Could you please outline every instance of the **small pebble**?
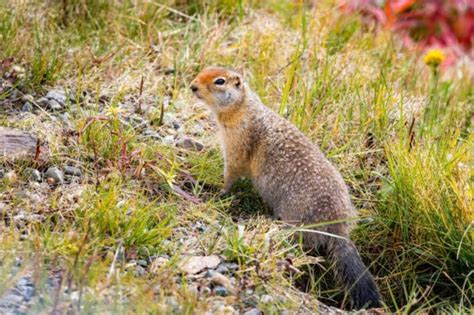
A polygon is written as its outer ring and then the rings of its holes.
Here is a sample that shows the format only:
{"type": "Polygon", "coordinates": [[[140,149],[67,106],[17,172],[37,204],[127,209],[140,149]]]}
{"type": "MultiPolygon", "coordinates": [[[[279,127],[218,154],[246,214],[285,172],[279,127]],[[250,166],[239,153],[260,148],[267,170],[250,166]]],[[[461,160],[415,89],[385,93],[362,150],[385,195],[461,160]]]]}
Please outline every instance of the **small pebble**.
{"type": "Polygon", "coordinates": [[[42,180],[42,178],[41,173],[37,170],[32,168],[28,168],[30,169],[27,169],[28,178],[33,181],[37,182],[41,182],[42,180]]]}
{"type": "Polygon", "coordinates": [[[47,107],[48,105],[48,99],[44,97],[39,98],[36,102],[39,106],[43,107],[47,107]]]}
{"type": "Polygon", "coordinates": [[[137,265],[135,270],[137,275],[141,277],[144,277],[145,276],[147,272],[146,269],[139,265],[137,265]]]}
{"type": "Polygon", "coordinates": [[[261,315],[263,314],[262,311],[258,310],[260,309],[254,308],[252,309],[251,309],[245,312],[244,315],[261,315]]]}
{"type": "Polygon", "coordinates": [[[75,176],[80,177],[82,176],[82,173],[80,169],[76,167],[70,166],[65,166],[64,169],[64,173],[67,175],[75,176]]]}
{"type": "Polygon", "coordinates": [[[226,265],[225,264],[224,262],[223,264],[221,264],[217,267],[215,271],[220,273],[223,274],[227,273],[229,271],[226,265]]]}
{"type": "Polygon", "coordinates": [[[60,104],[61,107],[65,106],[67,101],[67,97],[64,91],[58,90],[51,90],[46,94],[46,98],[50,100],[53,100],[59,104],[60,104]]]}
{"type": "Polygon", "coordinates": [[[34,97],[30,94],[26,94],[22,96],[21,99],[24,102],[34,102],[34,97]]]}
{"type": "Polygon", "coordinates": [[[56,167],[51,167],[46,171],[45,176],[47,179],[49,184],[63,184],[64,182],[64,176],[61,170],[60,170],[56,167]]]}
{"type": "Polygon", "coordinates": [[[227,289],[225,287],[221,286],[216,286],[214,289],[215,294],[219,296],[223,296],[224,297],[229,295],[229,293],[227,289]]]}
{"type": "Polygon", "coordinates": [[[142,259],[141,259],[137,261],[137,264],[143,267],[147,267],[148,263],[146,260],[142,259]]]}
{"type": "Polygon", "coordinates": [[[143,135],[149,138],[156,140],[162,140],[162,138],[160,134],[152,129],[146,129],[143,133],[143,135]]]}
{"type": "Polygon", "coordinates": [[[165,136],[162,140],[163,144],[167,145],[168,146],[173,146],[174,144],[174,137],[169,135],[167,136],[165,136]]]}
{"type": "Polygon", "coordinates": [[[178,147],[190,150],[201,151],[204,147],[205,146],[201,143],[197,141],[187,137],[186,138],[179,140],[176,144],[178,147]]]}
{"type": "Polygon", "coordinates": [[[28,102],[25,102],[21,109],[22,112],[31,112],[33,110],[33,106],[30,102],[26,101],[28,102]]]}
{"type": "Polygon", "coordinates": [[[53,99],[50,100],[49,99],[47,104],[48,108],[54,111],[58,111],[63,109],[63,107],[60,103],[53,99]]]}
{"type": "Polygon", "coordinates": [[[16,173],[12,170],[8,172],[5,175],[5,176],[8,180],[10,182],[15,182],[17,178],[17,177],[16,173]]]}
{"type": "Polygon", "coordinates": [[[265,304],[267,304],[273,301],[273,297],[269,295],[263,295],[261,298],[261,302],[265,304]]]}

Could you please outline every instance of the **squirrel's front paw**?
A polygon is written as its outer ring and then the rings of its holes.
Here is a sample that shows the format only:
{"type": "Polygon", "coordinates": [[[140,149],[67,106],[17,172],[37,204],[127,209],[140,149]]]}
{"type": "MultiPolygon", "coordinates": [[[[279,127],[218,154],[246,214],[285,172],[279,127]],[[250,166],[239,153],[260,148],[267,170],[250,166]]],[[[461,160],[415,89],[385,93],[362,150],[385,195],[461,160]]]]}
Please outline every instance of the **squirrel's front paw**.
{"type": "Polygon", "coordinates": [[[222,188],[219,193],[218,196],[219,197],[225,197],[225,195],[227,195],[229,193],[230,189],[228,189],[222,188]]]}

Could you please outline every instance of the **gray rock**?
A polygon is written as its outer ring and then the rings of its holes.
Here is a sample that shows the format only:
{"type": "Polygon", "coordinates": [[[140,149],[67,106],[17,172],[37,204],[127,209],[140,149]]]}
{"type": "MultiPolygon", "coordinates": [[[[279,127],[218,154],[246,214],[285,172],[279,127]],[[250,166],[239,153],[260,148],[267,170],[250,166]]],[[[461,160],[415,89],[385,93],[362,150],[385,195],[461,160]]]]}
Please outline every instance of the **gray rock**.
{"type": "Polygon", "coordinates": [[[196,125],[192,127],[192,134],[195,136],[200,136],[204,134],[205,130],[203,126],[199,124],[196,124],[196,125]]]}
{"type": "Polygon", "coordinates": [[[46,94],[46,98],[50,100],[53,100],[60,104],[61,107],[65,106],[67,102],[67,98],[68,99],[65,92],[60,90],[51,90],[46,94]]]}
{"type": "Polygon", "coordinates": [[[141,259],[137,261],[137,264],[143,267],[147,267],[148,263],[146,260],[142,259],[141,259]]]}
{"type": "Polygon", "coordinates": [[[239,269],[239,265],[235,263],[224,263],[226,262],[222,263],[217,267],[216,271],[220,273],[226,273],[233,272],[239,269]]]}
{"type": "Polygon", "coordinates": [[[45,176],[48,179],[52,179],[54,184],[63,184],[64,182],[64,177],[63,172],[56,167],[51,167],[46,171],[45,176]]]}
{"type": "Polygon", "coordinates": [[[75,176],[80,177],[82,176],[82,172],[79,168],[71,166],[65,166],[64,169],[64,173],[67,175],[75,176]]]}
{"type": "Polygon", "coordinates": [[[0,216],[2,216],[6,214],[7,204],[3,202],[0,202],[0,216]]]}
{"type": "Polygon", "coordinates": [[[36,102],[39,106],[44,107],[48,107],[48,99],[46,97],[42,97],[38,99],[37,98],[36,102]]]}
{"type": "Polygon", "coordinates": [[[160,140],[161,142],[162,138],[161,135],[157,132],[152,129],[146,129],[143,133],[143,135],[147,137],[156,140],[160,140]]]}
{"type": "Polygon", "coordinates": [[[25,102],[21,109],[22,112],[29,112],[33,111],[33,106],[30,102],[26,101],[28,102],[25,102]]]}
{"type": "Polygon", "coordinates": [[[34,97],[30,94],[26,94],[22,96],[21,99],[24,102],[34,102],[34,97]]]}
{"type": "Polygon", "coordinates": [[[254,308],[252,309],[251,309],[245,312],[244,315],[263,315],[262,311],[258,310],[260,309],[254,308]]]}
{"type": "Polygon", "coordinates": [[[172,127],[177,130],[181,128],[181,122],[179,122],[179,121],[175,119],[175,120],[172,121],[172,127]]]}
{"type": "Polygon", "coordinates": [[[228,273],[229,269],[227,267],[225,263],[224,263],[222,264],[221,264],[217,267],[215,271],[223,274],[228,273]]]}
{"type": "Polygon", "coordinates": [[[32,299],[34,295],[34,290],[35,290],[33,282],[31,281],[31,277],[27,276],[26,277],[22,277],[17,283],[15,288],[14,291],[15,292],[22,296],[24,300],[28,301],[32,299]]]}
{"type": "Polygon", "coordinates": [[[0,179],[4,177],[5,175],[5,170],[4,169],[0,169],[0,179]]]}
{"type": "Polygon", "coordinates": [[[204,147],[205,146],[201,143],[191,138],[186,137],[184,138],[179,140],[176,144],[178,147],[190,150],[199,151],[201,151],[204,147]]]}
{"type": "Polygon", "coordinates": [[[21,295],[15,294],[12,292],[4,296],[0,301],[0,306],[9,306],[18,305],[22,303],[23,302],[23,298],[21,295]]]}
{"type": "Polygon", "coordinates": [[[37,182],[41,182],[42,181],[42,177],[40,172],[38,170],[31,168],[29,168],[26,170],[28,178],[33,181],[37,182]]]}
{"type": "Polygon", "coordinates": [[[272,302],[273,301],[273,297],[269,295],[263,295],[260,300],[261,300],[262,303],[267,304],[272,302]]]}
{"type": "Polygon", "coordinates": [[[200,221],[199,221],[194,224],[193,228],[200,232],[204,232],[208,230],[208,228],[206,224],[200,221]]]}
{"type": "Polygon", "coordinates": [[[71,124],[69,120],[69,114],[66,112],[62,113],[64,114],[59,115],[60,120],[67,126],[71,126],[71,124]]]}
{"type": "Polygon", "coordinates": [[[60,103],[53,99],[49,100],[48,101],[47,106],[50,110],[55,111],[59,111],[63,109],[63,105],[60,104],[60,103]]]}
{"type": "Polygon", "coordinates": [[[173,146],[174,144],[174,137],[170,135],[163,137],[162,139],[163,144],[164,144],[168,146],[173,146]]]}
{"type": "Polygon", "coordinates": [[[229,293],[227,289],[225,287],[221,286],[216,286],[214,289],[214,291],[216,295],[224,297],[229,295],[229,293]]]}
{"type": "Polygon", "coordinates": [[[149,122],[145,119],[139,115],[134,114],[129,116],[125,119],[132,127],[139,129],[145,128],[148,126],[149,122]]]}
{"type": "Polygon", "coordinates": [[[45,216],[44,216],[40,214],[34,214],[28,213],[23,210],[20,210],[18,214],[13,217],[13,221],[16,223],[21,224],[27,222],[27,223],[32,222],[42,222],[45,220],[45,216]]]}
{"type": "Polygon", "coordinates": [[[146,269],[139,265],[137,265],[135,271],[137,275],[137,276],[144,277],[147,273],[146,269]]]}

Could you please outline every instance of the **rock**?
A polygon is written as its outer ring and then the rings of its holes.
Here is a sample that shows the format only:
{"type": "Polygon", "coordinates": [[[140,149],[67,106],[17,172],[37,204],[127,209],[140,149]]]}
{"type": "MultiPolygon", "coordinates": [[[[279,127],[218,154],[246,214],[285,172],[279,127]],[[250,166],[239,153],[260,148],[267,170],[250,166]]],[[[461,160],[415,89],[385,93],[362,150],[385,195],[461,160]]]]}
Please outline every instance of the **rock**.
{"type": "Polygon", "coordinates": [[[4,216],[6,214],[7,204],[5,203],[0,201],[0,216],[4,216]]]}
{"type": "Polygon", "coordinates": [[[147,267],[148,263],[146,260],[142,259],[141,259],[137,261],[137,264],[143,267],[147,267]]]}
{"type": "Polygon", "coordinates": [[[193,136],[201,136],[203,135],[205,131],[204,127],[199,124],[195,124],[197,125],[193,126],[191,131],[193,136]]]}
{"type": "Polygon", "coordinates": [[[161,135],[157,132],[152,129],[146,129],[143,133],[143,135],[147,137],[156,140],[160,140],[161,142],[162,138],[161,135]]]}
{"type": "Polygon", "coordinates": [[[135,128],[139,129],[143,129],[147,127],[149,124],[149,122],[145,119],[139,115],[134,114],[127,117],[126,117],[125,121],[135,128]]]}
{"type": "Polygon", "coordinates": [[[72,126],[69,119],[69,114],[66,112],[62,113],[64,114],[59,115],[60,120],[63,122],[66,127],[71,128],[72,126]]]}
{"type": "Polygon", "coordinates": [[[21,109],[22,112],[29,112],[33,111],[33,106],[30,102],[26,101],[28,102],[25,102],[21,109]]]}
{"type": "Polygon", "coordinates": [[[59,111],[63,109],[63,105],[60,104],[60,103],[53,99],[49,100],[48,101],[47,106],[50,110],[55,111],[59,111]]]}
{"type": "Polygon", "coordinates": [[[137,265],[135,271],[138,276],[143,277],[147,274],[147,272],[145,268],[140,265],[137,265]]]}
{"type": "Polygon", "coordinates": [[[218,272],[224,274],[230,272],[232,272],[238,270],[239,266],[238,264],[234,263],[224,263],[226,262],[222,263],[216,268],[216,272],[218,272]]]}
{"type": "Polygon", "coordinates": [[[273,297],[269,295],[263,295],[260,300],[261,300],[262,303],[267,304],[272,302],[273,301],[273,297]]]}
{"type": "Polygon", "coordinates": [[[58,90],[51,90],[46,94],[46,98],[50,100],[50,101],[54,101],[59,104],[59,105],[61,108],[65,106],[67,102],[67,98],[68,99],[64,91],[58,90]]]}
{"type": "Polygon", "coordinates": [[[42,181],[42,177],[40,172],[37,169],[29,168],[26,170],[28,178],[33,181],[37,182],[41,182],[42,181]]]}
{"type": "Polygon", "coordinates": [[[260,310],[256,308],[253,308],[249,310],[244,313],[244,315],[263,315],[262,311],[260,311],[260,310]]]}
{"type": "Polygon", "coordinates": [[[193,228],[200,232],[204,232],[207,231],[208,228],[206,224],[200,221],[199,221],[194,224],[193,228]]]}
{"type": "Polygon", "coordinates": [[[215,271],[220,273],[223,274],[227,273],[229,271],[226,265],[227,264],[220,264],[216,269],[215,271]]]}
{"type": "Polygon", "coordinates": [[[5,176],[6,179],[10,182],[15,182],[17,180],[17,176],[14,170],[10,170],[12,171],[7,172],[5,176]]]}
{"type": "Polygon", "coordinates": [[[229,279],[225,276],[218,272],[211,270],[210,270],[206,273],[205,277],[209,278],[211,282],[212,283],[216,285],[225,287],[227,291],[228,291],[233,294],[236,294],[236,290],[232,284],[231,280],[229,279]]]}
{"type": "Polygon", "coordinates": [[[170,135],[163,137],[162,139],[162,143],[168,146],[173,146],[174,144],[174,137],[170,135]]]}
{"type": "Polygon", "coordinates": [[[22,303],[23,301],[23,297],[20,295],[12,293],[10,293],[0,299],[0,307],[3,306],[18,305],[22,303]]]}
{"type": "Polygon", "coordinates": [[[48,183],[50,183],[52,179],[52,185],[53,184],[63,184],[64,182],[64,176],[61,170],[60,170],[56,167],[51,167],[46,171],[45,176],[48,179],[48,183]]]}
{"type": "Polygon", "coordinates": [[[172,127],[177,130],[181,128],[181,123],[177,120],[173,120],[172,123],[172,127]]]}
{"type": "Polygon", "coordinates": [[[38,138],[27,132],[21,130],[3,127],[0,127],[0,159],[4,158],[8,160],[23,159],[29,159],[36,158],[44,162],[49,156],[49,149],[46,144],[41,145],[38,138]]]}
{"type": "Polygon", "coordinates": [[[26,94],[21,97],[21,101],[26,102],[30,102],[30,103],[34,102],[34,97],[30,94],[26,94]]]}
{"type": "Polygon", "coordinates": [[[183,148],[185,149],[197,151],[201,151],[204,147],[205,146],[201,143],[191,138],[186,137],[182,139],[181,139],[176,143],[177,147],[183,148]]]}
{"type": "Polygon", "coordinates": [[[80,177],[82,176],[82,172],[79,168],[71,166],[65,166],[64,169],[64,173],[67,175],[75,176],[80,177]]]}
{"type": "Polygon", "coordinates": [[[27,276],[26,277],[22,277],[17,283],[15,287],[14,292],[17,293],[22,296],[25,301],[29,301],[33,298],[35,289],[34,290],[34,285],[31,280],[31,277],[27,276]]]}
{"type": "Polygon", "coordinates": [[[5,170],[4,169],[0,169],[0,179],[2,179],[5,175],[5,170]]]}
{"type": "Polygon", "coordinates": [[[38,214],[34,214],[28,213],[23,210],[20,210],[18,214],[13,217],[13,221],[18,224],[34,222],[42,222],[46,219],[45,216],[38,214]]]}
{"type": "Polygon", "coordinates": [[[225,287],[221,286],[216,286],[214,289],[215,294],[219,296],[223,296],[224,297],[229,295],[229,293],[227,289],[225,287]]]}
{"type": "Polygon", "coordinates": [[[221,262],[220,258],[216,255],[212,255],[210,256],[197,256],[185,257],[179,265],[179,268],[184,272],[188,274],[195,274],[200,272],[206,269],[213,269],[217,267],[221,262]]]}

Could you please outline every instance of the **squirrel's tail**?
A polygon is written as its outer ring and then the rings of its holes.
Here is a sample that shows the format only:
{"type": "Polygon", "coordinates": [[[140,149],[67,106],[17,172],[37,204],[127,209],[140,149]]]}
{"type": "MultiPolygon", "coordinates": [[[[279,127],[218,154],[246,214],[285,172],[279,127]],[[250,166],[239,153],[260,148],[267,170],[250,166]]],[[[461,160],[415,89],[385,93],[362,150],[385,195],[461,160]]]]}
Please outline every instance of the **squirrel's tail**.
{"type": "Polygon", "coordinates": [[[328,252],[335,265],[336,277],[350,294],[352,305],[352,307],[357,309],[379,307],[380,305],[380,296],[376,285],[372,276],[362,261],[355,246],[350,240],[335,238],[331,238],[328,245],[328,252]]]}

